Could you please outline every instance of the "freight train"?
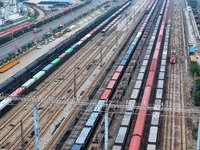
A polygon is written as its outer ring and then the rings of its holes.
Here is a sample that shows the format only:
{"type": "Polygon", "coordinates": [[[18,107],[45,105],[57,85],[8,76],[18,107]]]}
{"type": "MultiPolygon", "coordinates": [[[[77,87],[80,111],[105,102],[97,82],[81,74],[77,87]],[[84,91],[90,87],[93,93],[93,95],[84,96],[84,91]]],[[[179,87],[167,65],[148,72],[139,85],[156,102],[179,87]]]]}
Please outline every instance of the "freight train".
{"type": "MultiPolygon", "coordinates": [[[[167,15],[168,10],[169,0],[168,0],[166,6],[162,21],[161,27],[159,33],[153,57],[146,83],[143,95],[141,105],[142,108],[139,109],[138,116],[136,121],[134,130],[132,134],[131,142],[129,148],[129,150],[138,150],[141,148],[141,144],[143,137],[144,130],[146,122],[147,112],[148,111],[147,108],[148,107],[151,96],[152,90],[154,84],[155,74],[156,76],[156,71],[158,64],[159,55],[161,50],[161,45],[163,37],[167,15]]],[[[161,89],[157,89],[157,93],[160,95],[162,94],[163,90],[161,89]]],[[[160,67],[162,68],[161,70],[165,69],[165,66],[160,67]]],[[[167,54],[166,54],[162,56],[167,58],[167,54]]]]}
{"type": "MultiPolygon", "coordinates": [[[[144,32],[146,26],[153,12],[158,1],[159,0],[153,1],[156,3],[150,3],[151,7],[147,16],[144,22],[140,28],[139,31],[135,37],[120,64],[111,79],[111,80],[102,95],[97,105],[94,109],[92,114],[90,116],[76,141],[71,150],[79,150],[84,149],[92,132],[97,125],[98,119],[99,119],[99,115],[94,115],[95,110],[99,107],[104,110],[106,104],[109,100],[124,71],[127,66],[129,61],[135,50],[138,43],[144,32]],[[87,125],[90,124],[90,126],[87,125]]],[[[113,147],[113,150],[119,150],[123,149],[128,132],[131,119],[133,110],[137,99],[139,95],[139,89],[137,88],[140,88],[142,83],[140,82],[143,80],[142,76],[144,77],[145,70],[148,64],[144,64],[140,70],[140,71],[143,75],[140,74],[139,79],[138,79],[140,83],[136,85],[136,89],[137,91],[134,90],[132,95],[132,99],[128,102],[129,106],[126,110],[126,112],[124,116],[124,118],[120,126],[119,132],[115,141],[115,143],[113,147]]],[[[147,54],[145,57],[145,61],[149,60],[151,51],[153,48],[153,44],[151,41],[150,49],[148,49],[147,54]]],[[[161,18],[161,16],[159,21],[156,25],[156,29],[157,31],[160,24],[161,18]]],[[[152,39],[155,40],[156,35],[156,31],[155,32],[152,39]]],[[[135,60],[135,64],[137,64],[138,58],[135,60]]],[[[133,71],[135,68],[135,66],[133,66],[133,71]]]]}
{"type": "Polygon", "coordinates": [[[107,12],[103,15],[99,17],[94,21],[82,29],[76,32],[74,38],[66,40],[61,43],[42,56],[19,72],[4,82],[0,85],[0,92],[4,94],[10,94],[8,98],[4,99],[0,102],[0,116],[4,114],[11,106],[13,96],[14,97],[16,97],[22,94],[26,94],[31,90],[57,68],[72,55],[78,50],[97,33],[102,30],[103,26],[104,27],[114,19],[130,5],[131,3],[132,2],[128,1],[121,5],[123,6],[118,6],[107,12]],[[66,50],[67,46],[69,48],[66,50]]]}

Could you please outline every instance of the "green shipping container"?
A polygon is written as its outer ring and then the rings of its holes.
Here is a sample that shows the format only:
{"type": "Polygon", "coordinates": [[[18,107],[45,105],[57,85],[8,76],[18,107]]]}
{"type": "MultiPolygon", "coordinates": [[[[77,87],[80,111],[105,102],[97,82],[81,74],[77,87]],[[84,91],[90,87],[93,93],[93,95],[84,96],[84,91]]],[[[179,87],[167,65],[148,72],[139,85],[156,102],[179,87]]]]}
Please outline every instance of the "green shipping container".
{"type": "Polygon", "coordinates": [[[137,42],[138,40],[138,38],[135,38],[134,41],[137,42]]]}
{"type": "Polygon", "coordinates": [[[73,48],[69,48],[69,49],[64,52],[68,54],[71,53],[73,50],[73,48]]]}
{"type": "Polygon", "coordinates": [[[77,45],[81,45],[83,42],[84,41],[81,41],[77,42],[77,45]]]}
{"type": "Polygon", "coordinates": [[[37,80],[42,77],[45,73],[45,71],[42,71],[38,72],[35,76],[34,74],[33,79],[36,79],[37,80]]]}
{"type": "Polygon", "coordinates": [[[55,65],[59,63],[61,60],[60,58],[57,58],[50,63],[54,65],[55,65]]]}

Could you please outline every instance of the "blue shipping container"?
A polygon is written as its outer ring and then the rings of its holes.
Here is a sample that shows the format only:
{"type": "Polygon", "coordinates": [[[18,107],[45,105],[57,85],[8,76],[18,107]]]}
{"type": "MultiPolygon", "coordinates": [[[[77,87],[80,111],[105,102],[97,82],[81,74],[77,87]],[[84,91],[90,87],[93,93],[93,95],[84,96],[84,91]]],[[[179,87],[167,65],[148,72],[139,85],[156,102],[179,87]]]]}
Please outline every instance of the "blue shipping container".
{"type": "Polygon", "coordinates": [[[70,149],[73,150],[81,150],[82,146],[83,145],[72,145],[74,146],[70,149]]]}
{"type": "Polygon", "coordinates": [[[129,52],[128,54],[127,52],[126,54],[123,59],[124,59],[128,60],[130,56],[129,52]]]}
{"type": "Polygon", "coordinates": [[[125,66],[127,61],[128,60],[122,60],[120,64],[120,65],[125,66]]]}
{"type": "Polygon", "coordinates": [[[45,71],[46,72],[50,70],[54,65],[52,64],[48,64],[47,66],[42,69],[42,71],[45,71]]]}
{"type": "Polygon", "coordinates": [[[98,104],[97,105],[94,110],[94,112],[100,112],[103,108],[105,104],[105,101],[103,100],[99,100],[98,104]]]}
{"type": "Polygon", "coordinates": [[[73,45],[70,47],[74,49],[79,45],[77,43],[73,45]]]}
{"type": "Polygon", "coordinates": [[[127,131],[127,127],[120,127],[117,137],[115,141],[115,144],[118,145],[124,145],[125,140],[127,131]]]}
{"type": "Polygon", "coordinates": [[[84,127],[76,141],[76,144],[85,144],[85,142],[87,141],[89,134],[90,136],[91,128],[88,127],[84,127]]]}
{"type": "Polygon", "coordinates": [[[85,125],[87,127],[93,127],[98,119],[99,115],[99,113],[93,112],[90,116],[85,125]]]}

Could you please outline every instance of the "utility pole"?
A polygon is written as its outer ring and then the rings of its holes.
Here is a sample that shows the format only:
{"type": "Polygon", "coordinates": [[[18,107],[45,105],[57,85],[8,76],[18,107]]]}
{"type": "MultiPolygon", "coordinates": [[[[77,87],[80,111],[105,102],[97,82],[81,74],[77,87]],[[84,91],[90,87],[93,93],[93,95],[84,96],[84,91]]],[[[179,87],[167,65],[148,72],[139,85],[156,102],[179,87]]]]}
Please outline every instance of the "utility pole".
{"type": "Polygon", "coordinates": [[[76,66],[74,69],[74,99],[77,100],[76,93],[76,66]]]}
{"type": "Polygon", "coordinates": [[[21,119],[21,139],[22,143],[21,144],[22,150],[24,149],[24,143],[23,130],[23,121],[21,119]]]}
{"type": "Polygon", "coordinates": [[[106,103],[105,108],[106,106],[105,111],[105,150],[108,150],[108,107],[106,103]]]}

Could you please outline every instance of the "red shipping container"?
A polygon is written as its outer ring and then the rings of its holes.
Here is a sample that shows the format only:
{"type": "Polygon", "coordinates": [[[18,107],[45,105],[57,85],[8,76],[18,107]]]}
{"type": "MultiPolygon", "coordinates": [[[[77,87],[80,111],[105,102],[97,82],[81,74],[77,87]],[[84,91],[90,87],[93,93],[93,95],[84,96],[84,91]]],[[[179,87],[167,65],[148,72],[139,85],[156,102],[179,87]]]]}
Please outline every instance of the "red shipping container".
{"type": "Polygon", "coordinates": [[[108,90],[106,89],[101,97],[101,100],[108,100],[109,96],[110,98],[111,90],[108,90]]]}
{"type": "Polygon", "coordinates": [[[67,54],[68,53],[63,53],[57,58],[63,59],[67,54]]]}
{"type": "Polygon", "coordinates": [[[116,72],[120,72],[118,73],[122,72],[122,71],[124,68],[125,67],[120,65],[117,69],[116,72]]]}
{"type": "Polygon", "coordinates": [[[88,37],[84,37],[79,41],[85,41],[87,38],[88,37]]]}
{"type": "Polygon", "coordinates": [[[106,89],[113,89],[116,83],[116,81],[112,80],[111,80],[108,85],[106,89]]]}
{"type": "Polygon", "coordinates": [[[146,86],[154,87],[153,86],[153,84],[155,76],[155,72],[154,71],[150,71],[148,75],[147,82],[146,81],[146,86]]]}
{"type": "Polygon", "coordinates": [[[17,97],[18,96],[25,91],[25,88],[21,88],[21,87],[17,89],[15,91],[8,96],[12,97],[17,97]]]}
{"type": "Polygon", "coordinates": [[[91,34],[92,34],[98,30],[96,27],[94,30],[93,28],[93,30],[88,33],[91,34]]]}
{"type": "Polygon", "coordinates": [[[117,81],[119,79],[120,73],[117,73],[117,72],[113,75],[112,80],[116,80],[117,81]]]}
{"type": "Polygon", "coordinates": [[[150,71],[154,71],[155,72],[156,71],[157,63],[157,59],[153,59],[151,64],[150,71]]]}

